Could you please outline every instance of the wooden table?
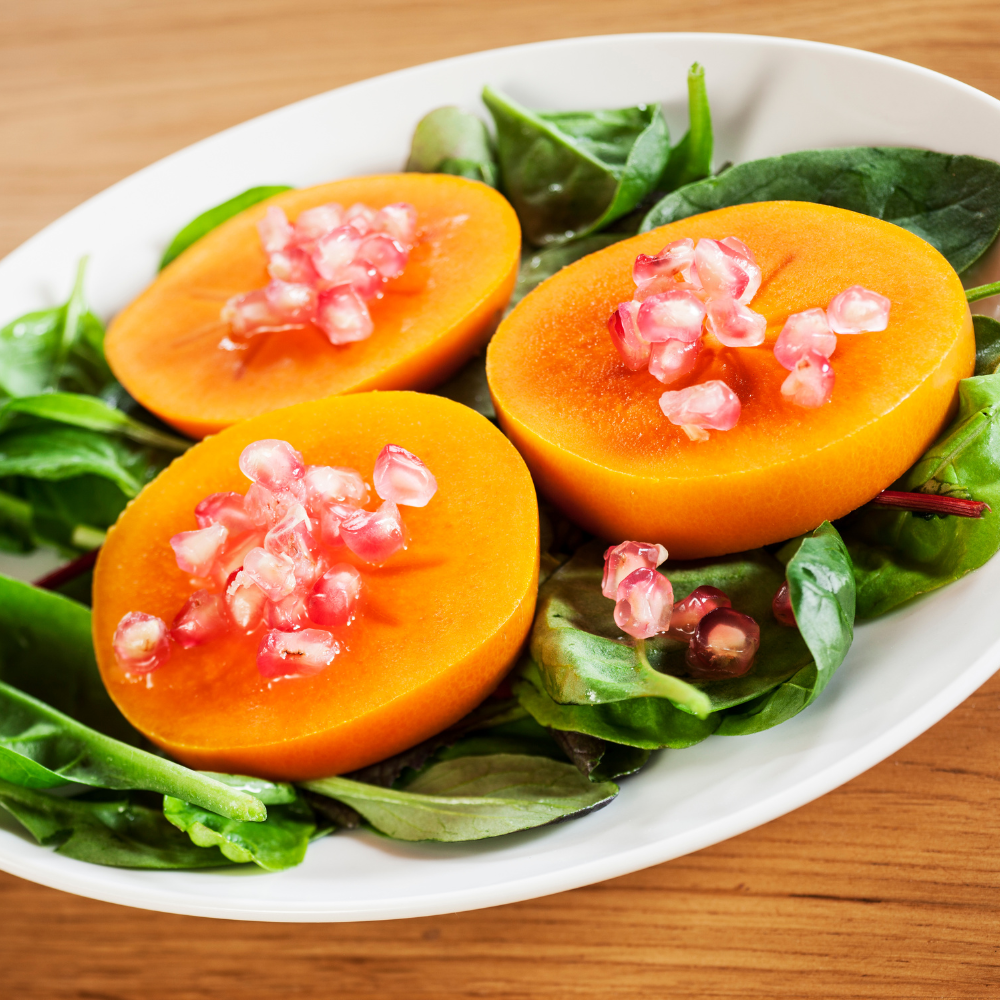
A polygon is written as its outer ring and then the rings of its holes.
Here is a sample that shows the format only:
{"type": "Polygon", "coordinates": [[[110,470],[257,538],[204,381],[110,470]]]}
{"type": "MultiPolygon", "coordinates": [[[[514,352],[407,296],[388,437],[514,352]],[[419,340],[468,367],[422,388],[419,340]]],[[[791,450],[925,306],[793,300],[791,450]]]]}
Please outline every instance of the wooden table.
{"type": "MultiPolygon", "coordinates": [[[[382,998],[719,997],[1000,997],[1000,676],[926,734],[881,765],[809,806],[733,840],[656,868],[562,895],[473,913],[386,923],[291,925],[226,922],[149,913],[78,898],[0,874],[0,982],[10,998],[165,998],[378,997],[382,998]]],[[[488,6],[457,0],[100,0],[1,0],[0,22],[0,253],[5,253],[74,205],[144,165],[215,131],[307,95],[393,69],[490,47],[565,36],[634,31],[699,30],[787,35],[860,47],[926,65],[1000,97],[1000,8],[994,0],[841,0],[653,2],[646,0],[513,0],[488,6]]]]}

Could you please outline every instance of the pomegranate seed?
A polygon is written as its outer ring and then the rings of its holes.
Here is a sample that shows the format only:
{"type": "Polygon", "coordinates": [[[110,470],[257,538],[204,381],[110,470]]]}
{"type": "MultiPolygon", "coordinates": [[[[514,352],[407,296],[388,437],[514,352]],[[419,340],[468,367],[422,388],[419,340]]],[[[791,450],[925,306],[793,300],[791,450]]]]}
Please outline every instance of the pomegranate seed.
{"type": "Polygon", "coordinates": [[[318,624],[329,627],[346,626],[353,620],[358,602],[362,584],[362,577],[356,568],[344,563],[340,563],[333,566],[318,580],[308,598],[307,605],[309,617],[318,624]]]}
{"type": "Polygon", "coordinates": [[[263,249],[268,254],[285,250],[293,241],[293,229],[289,222],[283,209],[272,204],[267,210],[264,216],[257,224],[257,228],[263,249]]]}
{"type": "Polygon", "coordinates": [[[747,245],[734,236],[724,237],[720,242],[726,250],[731,251],[737,266],[746,272],[748,276],[748,285],[739,301],[744,304],[749,303],[759,290],[762,280],[762,272],[752,252],[747,245]]]}
{"type": "Polygon", "coordinates": [[[343,545],[345,540],[341,537],[341,524],[359,511],[356,506],[340,503],[326,504],[322,509],[320,515],[320,536],[323,544],[332,547],[343,545]]]}
{"type": "Polygon", "coordinates": [[[608,327],[611,338],[626,367],[633,371],[639,371],[647,367],[650,355],[650,344],[642,338],[637,323],[639,304],[634,301],[622,302],[608,320],[608,327]]]}
{"type": "Polygon", "coordinates": [[[381,296],[384,287],[384,283],[375,266],[366,261],[358,259],[341,271],[336,284],[350,286],[361,300],[367,301],[381,296]]]}
{"type": "Polygon", "coordinates": [[[695,245],[693,240],[688,237],[668,243],[656,256],[638,255],[633,266],[633,280],[638,287],[657,277],[672,277],[679,274],[683,277],[694,261],[695,253],[695,245]]]}
{"type": "Polygon", "coordinates": [[[777,591],[772,601],[772,611],[775,618],[781,625],[792,627],[798,627],[791,601],[787,579],[777,591]]]}
{"type": "Polygon", "coordinates": [[[637,639],[645,639],[669,629],[673,603],[672,586],[666,577],[652,569],[643,567],[635,570],[622,580],[617,589],[614,621],[623,631],[637,639]]]}
{"type": "Polygon", "coordinates": [[[198,590],[191,594],[174,619],[169,634],[172,639],[184,648],[192,648],[207,642],[224,632],[227,627],[223,597],[205,590],[198,590]]]}
{"type": "Polygon", "coordinates": [[[602,592],[605,597],[616,601],[619,583],[636,570],[640,568],[654,569],[665,561],[668,555],[666,548],[659,544],[631,541],[624,541],[616,546],[610,547],[604,552],[604,569],[602,583],[602,592]]]}
{"type": "Polygon", "coordinates": [[[749,274],[738,262],[736,253],[717,240],[703,238],[698,240],[694,256],[694,268],[699,282],[710,297],[728,297],[742,301],[750,301],[741,299],[748,287],[750,280],[749,274]]]}
{"type": "Polygon", "coordinates": [[[282,519],[266,534],[263,547],[269,553],[277,556],[284,555],[292,560],[296,584],[300,586],[309,585],[316,579],[319,554],[318,542],[315,536],[314,527],[305,509],[301,504],[294,504],[282,519]]]}
{"type": "Polygon", "coordinates": [[[260,624],[267,599],[265,594],[244,571],[240,570],[233,573],[226,587],[225,598],[226,607],[230,617],[239,628],[249,634],[260,624]]]}
{"type": "Polygon", "coordinates": [[[232,574],[241,568],[246,554],[252,549],[263,545],[265,535],[263,531],[256,529],[235,537],[231,536],[221,554],[217,559],[212,570],[212,577],[220,589],[224,589],[232,574]]]}
{"type": "Polygon", "coordinates": [[[720,380],[712,380],[680,390],[664,392],[660,397],[659,405],[671,423],[681,426],[691,440],[707,440],[708,436],[704,428],[726,431],[735,426],[739,419],[741,408],[739,399],[726,383],[720,380]]]}
{"type": "Polygon", "coordinates": [[[243,450],[239,459],[239,468],[248,479],[270,491],[289,489],[305,475],[305,466],[301,454],[287,442],[279,439],[262,439],[247,445],[243,450]]]}
{"type": "Polygon", "coordinates": [[[316,310],[317,294],[314,288],[309,284],[295,283],[278,280],[272,280],[265,288],[264,292],[268,303],[272,310],[289,324],[304,325],[312,321],[316,310]]]}
{"type": "Polygon", "coordinates": [[[178,567],[183,571],[197,577],[206,577],[211,573],[213,564],[221,552],[229,533],[224,524],[213,524],[207,527],[175,534],[170,540],[170,544],[174,551],[178,567]]]}
{"type": "Polygon", "coordinates": [[[269,600],[277,601],[291,593],[296,587],[295,564],[290,557],[282,553],[274,554],[261,547],[250,550],[245,557],[242,573],[257,585],[269,600]]]}
{"type": "Polygon", "coordinates": [[[721,607],[707,613],[698,624],[687,651],[686,658],[692,677],[708,680],[742,676],[750,670],[760,643],[760,630],[754,618],[729,608],[721,607]]]}
{"type": "Polygon", "coordinates": [[[405,545],[405,529],[396,503],[387,499],[375,512],[357,510],[340,524],[340,536],[349,549],[367,562],[381,564],[405,545]]]}
{"type": "Polygon", "coordinates": [[[827,358],[808,349],[799,359],[780,387],[782,395],[791,402],[804,407],[815,408],[821,406],[830,400],[834,385],[835,373],[827,358]]]}
{"type": "Polygon", "coordinates": [[[370,207],[359,202],[350,206],[345,213],[344,222],[353,226],[363,235],[369,233],[374,227],[377,213],[370,207]]]}
{"type": "Polygon", "coordinates": [[[293,283],[298,283],[314,286],[320,280],[310,257],[306,252],[297,247],[292,247],[286,250],[275,252],[269,255],[268,272],[271,278],[293,283]]]}
{"type": "Polygon", "coordinates": [[[350,284],[342,284],[319,293],[315,324],[324,333],[331,344],[342,345],[367,339],[373,331],[373,325],[367,306],[350,284]]]}
{"type": "Polygon", "coordinates": [[[314,266],[321,278],[327,281],[340,281],[341,272],[354,262],[364,234],[352,225],[343,225],[317,239],[310,255],[314,266]]]}
{"type": "Polygon", "coordinates": [[[369,489],[360,474],[356,470],[346,467],[318,466],[307,466],[303,481],[306,487],[307,505],[313,514],[318,514],[325,505],[332,503],[344,503],[359,507],[365,505],[369,499],[369,489]]]}
{"type": "Polygon", "coordinates": [[[288,321],[285,316],[275,311],[269,303],[264,289],[257,289],[250,292],[235,296],[228,300],[221,312],[221,320],[230,326],[233,333],[239,336],[249,337],[259,333],[276,332],[299,328],[302,324],[288,321]]]}
{"type": "Polygon", "coordinates": [[[644,340],[653,343],[675,340],[693,343],[701,338],[706,309],[700,299],[690,290],[676,288],[653,295],[644,299],[638,312],[637,323],[640,334],[644,340]]]}
{"type": "Polygon", "coordinates": [[[662,383],[667,384],[674,382],[693,371],[704,346],[703,341],[699,339],[692,342],[684,342],[680,340],[670,340],[652,345],[649,363],[649,372],[662,383]]]}
{"type": "Polygon", "coordinates": [[[376,231],[383,232],[404,246],[409,246],[413,244],[415,238],[417,218],[417,211],[410,203],[400,202],[388,205],[381,209],[375,216],[373,227],[376,231]]]}
{"type": "Polygon", "coordinates": [[[828,323],[827,315],[822,309],[814,308],[788,316],[774,347],[774,355],[781,365],[791,371],[803,355],[808,351],[829,358],[836,349],[837,340],[828,323]]]}
{"type": "Polygon", "coordinates": [[[710,299],[707,305],[707,328],[724,346],[740,348],[758,346],[764,342],[767,323],[765,317],[730,297],[720,296],[710,299]]]}
{"type": "Polygon", "coordinates": [[[333,638],[332,634],[324,630],[309,628],[294,632],[271,630],[264,635],[258,648],[256,661],[259,673],[266,679],[286,677],[306,677],[315,675],[330,665],[340,650],[339,645],[333,638]]]}
{"type": "Polygon", "coordinates": [[[269,528],[278,522],[295,503],[300,503],[305,497],[305,490],[301,483],[295,483],[292,489],[271,491],[256,483],[248,489],[245,499],[245,505],[248,513],[255,525],[265,528],[269,528]]]}
{"type": "Polygon", "coordinates": [[[389,236],[379,233],[373,233],[364,239],[358,251],[358,257],[374,266],[380,278],[386,280],[394,278],[402,274],[407,262],[407,251],[398,243],[389,236]]]}
{"type": "Polygon", "coordinates": [[[303,247],[311,245],[329,233],[342,226],[344,213],[343,207],[336,203],[327,203],[301,212],[297,217],[294,229],[294,241],[298,246],[303,247]]]}
{"type": "Polygon", "coordinates": [[[860,285],[853,285],[837,295],[828,305],[827,314],[831,329],[838,334],[856,334],[864,332],[878,332],[886,329],[891,303],[889,299],[860,285]]]}
{"type": "Polygon", "coordinates": [[[229,531],[231,537],[254,529],[254,522],[246,510],[243,495],[235,492],[223,492],[209,495],[199,502],[195,509],[196,522],[201,529],[214,524],[224,525],[229,531]]]}
{"type": "Polygon", "coordinates": [[[113,638],[113,648],[119,663],[127,672],[143,674],[152,672],[168,661],[171,651],[167,626],[162,619],[142,612],[130,612],[121,618],[113,638]]]}
{"type": "Polygon", "coordinates": [[[692,638],[702,618],[711,611],[721,607],[731,607],[731,601],[724,592],[714,587],[704,585],[698,587],[685,598],[675,603],[670,623],[669,634],[672,638],[687,642],[692,638]]]}
{"type": "Polygon", "coordinates": [[[386,444],[376,459],[373,476],[373,481],[376,492],[381,499],[413,507],[425,507],[436,492],[438,487],[436,479],[427,467],[417,456],[398,445],[386,444]]]}
{"type": "Polygon", "coordinates": [[[265,606],[264,615],[264,621],[267,628],[286,632],[297,631],[308,628],[310,623],[305,599],[299,592],[295,592],[276,602],[268,601],[265,606]]]}

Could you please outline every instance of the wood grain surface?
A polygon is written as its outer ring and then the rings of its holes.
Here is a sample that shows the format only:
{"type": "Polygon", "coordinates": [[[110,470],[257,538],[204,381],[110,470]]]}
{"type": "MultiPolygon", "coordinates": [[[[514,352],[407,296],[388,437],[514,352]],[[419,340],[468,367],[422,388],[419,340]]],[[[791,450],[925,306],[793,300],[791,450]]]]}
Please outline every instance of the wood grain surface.
{"type": "MultiPolygon", "coordinates": [[[[1000,997],[1000,678],[995,678],[947,718],[892,758],[822,799],[759,829],[688,857],[606,883],[522,904],[445,917],[347,925],[272,925],[204,920],[144,912],[78,898],[0,874],[0,990],[4,997],[106,1000],[307,997],[453,998],[630,997],[1000,997]]],[[[1000,97],[1000,7],[995,0],[845,0],[758,0],[661,0],[514,0],[491,4],[443,0],[144,0],[0,0],[0,253],[5,253],[79,202],[155,159],[239,121],[317,92],[393,69],[495,46],[568,36],[635,31],[732,31],[801,37],[863,48],[922,64],[1000,97]]]]}

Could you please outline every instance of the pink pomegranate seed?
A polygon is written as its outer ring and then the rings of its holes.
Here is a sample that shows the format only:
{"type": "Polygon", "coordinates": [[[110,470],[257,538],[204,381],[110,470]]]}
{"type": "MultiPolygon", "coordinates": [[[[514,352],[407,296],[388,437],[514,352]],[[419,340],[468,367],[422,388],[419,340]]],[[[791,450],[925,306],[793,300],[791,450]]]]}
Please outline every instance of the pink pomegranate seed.
{"type": "Polygon", "coordinates": [[[774,346],[775,357],[784,368],[792,370],[803,355],[809,351],[827,358],[834,353],[837,343],[836,335],[831,330],[824,310],[816,308],[789,315],[774,346]]]}
{"type": "Polygon", "coordinates": [[[314,676],[330,665],[341,649],[329,631],[309,628],[298,631],[270,630],[264,635],[258,648],[256,661],[259,674],[266,679],[314,676]]]}
{"type": "Polygon", "coordinates": [[[268,553],[277,556],[285,555],[293,562],[295,579],[297,586],[310,585],[316,579],[319,554],[319,547],[313,525],[304,507],[300,504],[296,504],[291,507],[283,518],[265,535],[264,548],[268,553]]]}
{"type": "Polygon", "coordinates": [[[198,590],[191,594],[174,619],[169,634],[172,639],[184,648],[192,648],[203,644],[223,633],[227,627],[224,601],[221,595],[204,590],[198,590]]]}
{"type": "Polygon", "coordinates": [[[209,495],[199,502],[195,508],[196,522],[201,529],[216,524],[224,525],[229,531],[231,537],[254,529],[254,522],[247,512],[244,503],[244,496],[235,492],[223,492],[209,495]]]}
{"type": "Polygon", "coordinates": [[[662,394],[659,401],[660,407],[671,423],[680,426],[691,440],[707,440],[706,428],[724,431],[732,429],[739,420],[741,405],[739,399],[726,383],[720,380],[712,380],[677,391],[668,391],[662,394]]]}
{"type": "Polygon", "coordinates": [[[409,203],[401,202],[387,205],[376,214],[373,226],[374,230],[383,232],[404,246],[409,246],[413,244],[416,232],[417,214],[416,209],[409,203]]]}
{"type": "Polygon", "coordinates": [[[319,275],[314,266],[311,257],[302,249],[298,247],[291,247],[284,250],[274,252],[269,255],[268,272],[273,279],[294,283],[314,285],[320,280],[319,275]]]}
{"type": "Polygon", "coordinates": [[[647,367],[650,355],[650,344],[642,338],[637,323],[639,304],[633,301],[621,303],[608,319],[608,328],[613,343],[627,368],[633,371],[639,371],[647,367]]]}
{"type": "Polygon", "coordinates": [[[342,206],[336,203],[327,203],[301,212],[297,217],[294,229],[294,242],[300,246],[310,245],[324,236],[338,228],[343,224],[344,211],[342,206]]]}
{"type": "Polygon", "coordinates": [[[388,280],[397,277],[402,274],[406,264],[408,255],[406,250],[398,243],[387,235],[379,233],[370,234],[362,241],[358,253],[360,259],[371,263],[375,268],[380,278],[388,280]]]}
{"type": "Polygon", "coordinates": [[[827,314],[831,329],[838,334],[856,334],[864,332],[878,332],[886,329],[891,303],[889,299],[860,285],[853,285],[837,295],[828,305],[827,314]]]}
{"type": "Polygon", "coordinates": [[[367,503],[369,499],[369,489],[358,471],[352,468],[327,466],[307,466],[303,481],[307,491],[307,505],[313,514],[318,514],[325,505],[332,503],[344,503],[359,507],[367,503]]]}
{"type": "Polygon", "coordinates": [[[211,573],[213,564],[222,551],[229,532],[224,524],[214,524],[197,530],[182,532],[174,535],[170,540],[170,544],[174,551],[178,567],[183,571],[197,577],[206,577],[211,573]]]}
{"type": "Polygon", "coordinates": [[[353,620],[362,585],[361,575],[356,568],[344,563],[333,565],[317,582],[307,600],[308,615],[317,624],[329,627],[346,626],[353,620]]]}
{"type": "Polygon", "coordinates": [[[258,586],[269,600],[278,601],[292,592],[296,585],[294,561],[284,553],[274,554],[261,547],[252,549],[245,556],[242,573],[258,586]]]}
{"type": "Polygon", "coordinates": [[[787,579],[777,591],[772,601],[772,611],[775,618],[782,626],[797,627],[797,623],[792,605],[787,579]]]}
{"type": "Polygon", "coordinates": [[[362,240],[363,234],[352,225],[343,225],[320,237],[311,252],[311,257],[313,264],[322,279],[329,281],[342,281],[341,274],[355,259],[362,240]]]}
{"type": "Polygon", "coordinates": [[[363,235],[369,233],[374,227],[377,214],[375,210],[359,202],[350,206],[345,213],[344,219],[345,223],[352,225],[363,235]]]}
{"type": "Polygon", "coordinates": [[[280,520],[294,504],[302,502],[305,498],[305,489],[301,483],[294,483],[291,489],[271,491],[254,482],[248,490],[245,499],[246,510],[256,525],[263,528],[270,528],[280,520]]]}
{"type": "Polygon", "coordinates": [[[638,287],[657,277],[671,277],[677,274],[684,276],[684,272],[689,269],[695,258],[695,245],[693,240],[688,237],[668,243],[656,256],[638,255],[633,266],[633,280],[638,287]]]}
{"type": "Polygon", "coordinates": [[[265,253],[269,254],[284,250],[293,242],[293,229],[289,222],[283,209],[272,204],[267,210],[264,216],[257,224],[258,233],[265,253]]]}
{"type": "Polygon", "coordinates": [[[704,346],[703,341],[699,339],[692,342],[684,342],[680,340],[670,340],[652,345],[648,371],[662,383],[667,384],[674,382],[693,371],[704,346]]]}
{"type": "Polygon", "coordinates": [[[693,274],[697,274],[698,280],[710,297],[726,296],[744,305],[753,299],[761,283],[761,271],[748,248],[735,238],[729,237],[722,241],[705,238],[699,240],[695,249],[693,274]]]}
{"type": "Polygon", "coordinates": [[[740,348],[758,346],[764,342],[767,323],[765,317],[730,297],[718,296],[709,300],[707,307],[707,328],[724,346],[740,348]]]}
{"type": "Polygon", "coordinates": [[[702,617],[720,607],[731,608],[731,601],[724,592],[714,587],[704,585],[698,587],[685,598],[675,603],[670,623],[669,634],[672,638],[687,642],[692,638],[702,617]]]}
{"type": "Polygon", "coordinates": [[[259,333],[284,331],[301,327],[300,323],[291,322],[282,314],[273,309],[266,296],[265,289],[256,289],[250,292],[235,296],[227,301],[220,314],[223,322],[229,324],[234,334],[248,337],[259,333]]]}
{"type": "Polygon", "coordinates": [[[332,503],[324,506],[320,513],[320,536],[323,544],[329,547],[336,547],[344,544],[344,540],[341,536],[341,524],[350,517],[357,513],[358,507],[342,503],[332,503]]]}
{"type": "Polygon", "coordinates": [[[702,326],[706,313],[705,306],[692,291],[681,289],[675,289],[656,294],[647,298],[642,302],[637,317],[637,323],[640,334],[644,340],[653,343],[675,340],[693,342],[701,338],[702,326]]]}
{"type": "Polygon", "coordinates": [[[827,358],[813,351],[806,351],[799,359],[781,386],[781,393],[789,401],[797,405],[810,408],[820,407],[830,400],[835,382],[835,373],[827,358]]]}
{"type": "Polygon", "coordinates": [[[289,324],[304,325],[312,321],[316,310],[317,294],[312,285],[273,280],[264,288],[265,296],[271,309],[289,324]]]}
{"type": "Polygon", "coordinates": [[[750,248],[737,238],[730,236],[722,239],[720,243],[735,255],[736,264],[748,274],[748,285],[741,299],[742,304],[749,303],[757,293],[762,282],[762,273],[750,248]]]}
{"type": "Polygon", "coordinates": [[[373,481],[376,492],[381,499],[413,507],[425,507],[439,487],[436,479],[427,467],[417,456],[398,445],[386,444],[376,459],[373,475],[373,481]]]}
{"type": "Polygon", "coordinates": [[[349,549],[367,562],[381,564],[405,545],[405,530],[398,507],[392,500],[387,500],[374,512],[358,510],[340,524],[340,536],[349,549]]]}
{"type": "Polygon", "coordinates": [[[310,623],[307,611],[305,598],[298,592],[294,592],[277,602],[268,601],[265,606],[264,621],[267,628],[287,632],[298,631],[309,627],[310,623]]]}
{"type": "Polygon", "coordinates": [[[262,546],[265,536],[263,531],[256,529],[237,536],[232,536],[213,566],[212,577],[220,589],[224,589],[232,574],[241,568],[246,554],[253,548],[262,546]]]}
{"type": "Polygon", "coordinates": [[[113,648],[119,664],[129,673],[143,674],[152,672],[168,661],[171,652],[167,626],[160,618],[141,612],[130,612],[121,618],[113,638],[113,648]]]}
{"type": "Polygon", "coordinates": [[[638,639],[645,639],[666,631],[669,627],[673,604],[673,591],[669,580],[661,574],[649,568],[638,568],[624,578],[618,586],[614,614],[614,620],[621,630],[638,639]]]}
{"type": "Polygon", "coordinates": [[[686,658],[692,677],[708,680],[742,676],[750,670],[760,643],[760,628],[753,618],[730,608],[720,607],[704,616],[698,624],[687,651],[686,658]]]}
{"type": "Polygon", "coordinates": [[[380,296],[384,288],[384,283],[375,266],[366,261],[358,259],[344,269],[340,274],[337,284],[350,286],[361,300],[367,301],[380,296]]]}
{"type": "Polygon", "coordinates": [[[625,541],[616,546],[610,547],[604,552],[604,569],[602,583],[602,592],[605,597],[616,601],[619,583],[636,570],[640,568],[654,569],[666,560],[668,552],[661,544],[630,541],[625,541]]]}
{"type": "Polygon", "coordinates": [[[320,293],[318,303],[315,324],[324,333],[331,344],[341,345],[367,339],[373,331],[373,323],[365,303],[350,284],[342,284],[320,293]]]}
{"type": "Polygon", "coordinates": [[[237,627],[249,634],[260,624],[267,599],[265,594],[243,570],[233,573],[225,590],[225,604],[230,617],[237,627]]]}
{"type": "Polygon", "coordinates": [[[239,459],[239,468],[248,479],[271,491],[290,488],[304,477],[305,465],[301,454],[287,442],[279,439],[262,439],[247,445],[243,450],[239,459]]]}

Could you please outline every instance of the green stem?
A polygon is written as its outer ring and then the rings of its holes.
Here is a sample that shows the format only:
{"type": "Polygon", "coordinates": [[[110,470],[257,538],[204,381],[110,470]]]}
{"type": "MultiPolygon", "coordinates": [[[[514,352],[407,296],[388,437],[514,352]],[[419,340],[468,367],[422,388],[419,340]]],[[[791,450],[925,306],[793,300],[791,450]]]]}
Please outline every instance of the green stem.
{"type": "Polygon", "coordinates": [[[711,701],[703,691],[674,676],[656,671],[649,662],[646,652],[646,643],[644,639],[637,639],[634,646],[637,660],[637,666],[656,675],[660,696],[665,697],[680,709],[701,719],[705,719],[712,711],[711,701]]]}
{"type": "Polygon", "coordinates": [[[191,447],[194,442],[162,432],[130,418],[129,423],[122,428],[122,435],[135,442],[178,454],[183,453],[191,447]]]}
{"type": "Polygon", "coordinates": [[[966,290],[966,297],[968,302],[973,302],[996,295],[1000,294],[1000,281],[988,284],[979,286],[966,290]]]}
{"type": "Polygon", "coordinates": [[[80,321],[86,309],[83,291],[84,277],[89,258],[86,254],[79,261],[73,288],[66,304],[63,325],[63,329],[54,367],[54,372],[57,379],[61,376],[63,367],[68,357],[70,349],[77,339],[80,331],[80,321]]]}

